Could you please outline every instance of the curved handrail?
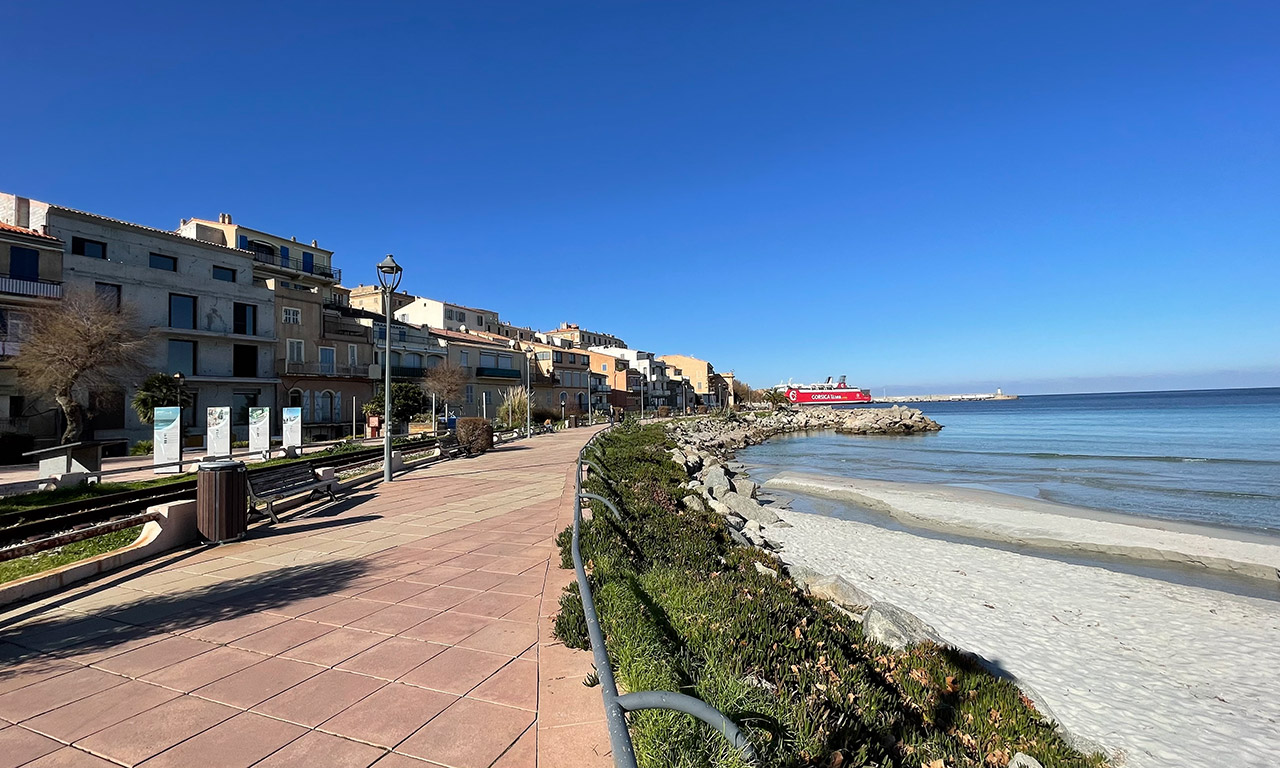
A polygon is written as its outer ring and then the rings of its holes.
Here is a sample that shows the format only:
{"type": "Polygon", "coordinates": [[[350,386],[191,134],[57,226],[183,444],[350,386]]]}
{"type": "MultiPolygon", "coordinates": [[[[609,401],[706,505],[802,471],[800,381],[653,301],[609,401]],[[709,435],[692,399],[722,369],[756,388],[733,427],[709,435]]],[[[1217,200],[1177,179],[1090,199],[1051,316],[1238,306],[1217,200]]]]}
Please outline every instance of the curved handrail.
{"type": "Polygon", "coordinates": [[[705,702],[680,693],[664,691],[645,691],[619,695],[580,549],[580,533],[583,499],[602,502],[620,523],[623,515],[609,499],[582,490],[583,465],[589,466],[598,473],[604,474],[598,466],[583,457],[594,441],[611,429],[612,425],[592,436],[580,451],[577,465],[571,552],[597,675],[600,684],[615,767],[620,768],[638,768],[626,718],[626,712],[653,709],[668,709],[688,714],[702,721],[723,735],[750,765],[760,765],[758,755],[744,733],[725,715],[705,702]]]}

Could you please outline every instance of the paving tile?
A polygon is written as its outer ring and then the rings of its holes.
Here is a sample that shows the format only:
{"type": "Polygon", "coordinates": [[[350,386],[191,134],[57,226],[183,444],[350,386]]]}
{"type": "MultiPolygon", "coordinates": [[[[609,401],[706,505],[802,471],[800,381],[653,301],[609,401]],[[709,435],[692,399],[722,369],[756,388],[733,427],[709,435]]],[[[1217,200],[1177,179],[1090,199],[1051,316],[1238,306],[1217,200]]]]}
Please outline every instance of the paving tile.
{"type": "MultiPolygon", "coordinates": [[[[387,753],[381,748],[317,731],[311,731],[304,735],[255,765],[255,768],[321,768],[366,768],[387,753]]],[[[421,764],[416,768],[428,768],[421,764]]]]}
{"type": "Polygon", "coordinates": [[[107,671],[130,677],[139,677],[149,672],[160,669],[196,656],[210,650],[215,646],[195,639],[179,636],[170,636],[156,642],[98,662],[94,666],[107,671]]]}
{"type": "Polygon", "coordinates": [[[119,768],[116,764],[103,759],[73,747],[67,746],[52,752],[34,761],[24,764],[22,768],[119,768]]]}
{"type": "Polygon", "coordinates": [[[0,695],[25,687],[49,678],[82,668],[80,664],[67,660],[45,655],[39,655],[32,658],[22,658],[18,660],[6,660],[0,667],[0,695]]]}
{"type": "Polygon", "coordinates": [[[243,709],[248,709],[322,672],[322,667],[288,659],[269,657],[258,664],[239,671],[194,691],[194,695],[243,709]]]}
{"type": "Polygon", "coordinates": [[[326,666],[333,666],[362,652],[388,639],[385,635],[355,629],[326,627],[329,631],[310,641],[282,653],[281,656],[326,666]]]}
{"type": "Polygon", "coordinates": [[[194,764],[203,768],[247,768],[305,734],[307,729],[288,723],[247,712],[238,715],[183,742],[143,763],[146,768],[188,768],[194,764]]]}
{"type": "Polygon", "coordinates": [[[80,668],[10,692],[0,696],[0,717],[11,722],[19,722],[126,682],[124,678],[91,668],[80,668]]]}
{"type": "Polygon", "coordinates": [[[459,768],[487,768],[515,742],[534,721],[534,713],[471,699],[461,699],[434,718],[397,747],[398,752],[459,768]],[[478,723],[483,723],[483,727],[476,727],[478,723]]]}
{"type": "MultiPolygon", "coordinates": [[[[454,579],[471,572],[471,569],[445,565],[431,565],[403,578],[404,581],[433,585],[443,585],[454,579]]],[[[454,557],[451,553],[448,557],[454,557]]]]}
{"type": "Polygon", "coordinates": [[[456,644],[464,647],[515,656],[519,655],[534,645],[537,640],[537,629],[535,624],[502,620],[495,620],[478,630],[473,634],[461,640],[456,644]]]}
{"type": "Polygon", "coordinates": [[[506,575],[487,571],[473,570],[465,573],[445,583],[445,586],[458,587],[477,590],[488,590],[500,584],[508,578],[506,575]]]}
{"type": "Polygon", "coordinates": [[[535,660],[516,659],[495,673],[468,693],[467,697],[532,711],[538,709],[538,670],[535,660]]]}
{"type": "Polygon", "coordinates": [[[267,612],[296,618],[337,602],[343,598],[330,594],[285,601],[280,604],[267,609],[267,612]]]}
{"type": "MultiPolygon", "coordinates": [[[[536,737],[536,729],[531,727],[495,762],[493,768],[536,768],[537,762],[536,737]]],[[[578,765],[577,761],[550,765],[578,765]]]]}
{"type": "Polygon", "coordinates": [[[0,729],[0,758],[8,765],[19,766],[53,752],[63,746],[59,742],[16,725],[11,725],[0,729]]]}
{"type": "Polygon", "coordinates": [[[506,656],[452,646],[401,678],[402,682],[460,695],[465,693],[483,681],[512,659],[506,656]]]}
{"type": "Polygon", "coordinates": [[[588,687],[583,684],[584,678],[579,675],[551,680],[543,679],[539,686],[538,714],[540,727],[551,727],[598,721],[603,721],[605,716],[602,697],[599,686],[588,687]]]}
{"type": "Polygon", "coordinates": [[[178,692],[131,680],[58,708],[24,722],[26,727],[66,743],[72,743],[91,734],[158,706],[178,696],[178,692]]]}
{"type": "Polygon", "coordinates": [[[444,612],[400,633],[402,637],[418,639],[447,644],[455,644],[491,623],[493,620],[482,617],[450,612],[444,612]]]}
{"type": "Polygon", "coordinates": [[[183,635],[214,643],[229,643],[286,621],[286,617],[263,613],[251,613],[241,616],[212,622],[188,631],[183,635]]]}
{"type": "Polygon", "coordinates": [[[236,715],[238,710],[220,704],[188,696],[181,696],[78,741],[75,746],[131,767],[236,715]]]}
{"type": "Polygon", "coordinates": [[[388,680],[396,680],[446,649],[446,645],[398,637],[391,637],[385,641],[337,665],[336,668],[355,672],[388,680]]]}
{"type": "Polygon", "coordinates": [[[537,746],[538,764],[545,766],[573,766],[577,768],[614,768],[607,728],[603,717],[598,721],[560,727],[542,727],[541,720],[537,729],[537,746]]]}
{"type": "Polygon", "coordinates": [[[482,593],[473,590],[444,586],[435,586],[405,600],[404,604],[441,611],[451,608],[482,593]]]}
{"type": "Polygon", "coordinates": [[[236,647],[265,654],[279,654],[316,638],[332,630],[331,626],[300,620],[288,620],[242,638],[228,644],[236,647]]]}
{"type": "Polygon", "coordinates": [[[212,650],[202,654],[155,671],[142,675],[140,679],[178,691],[187,693],[265,660],[264,656],[249,651],[223,646],[213,646],[212,650]]]}
{"type": "Polygon", "coordinates": [[[454,606],[453,610],[465,613],[498,618],[503,616],[530,601],[528,597],[497,592],[484,592],[454,606]]]}
{"type": "Polygon", "coordinates": [[[415,596],[429,588],[425,585],[404,581],[392,581],[386,584],[376,587],[360,594],[360,599],[378,601],[386,603],[398,603],[415,596]]]}
{"type": "Polygon", "coordinates": [[[436,615],[437,611],[425,608],[401,604],[397,604],[386,606],[379,604],[381,609],[351,622],[347,626],[354,629],[360,629],[389,634],[398,634],[436,615]]]}
{"type": "Polygon", "coordinates": [[[327,720],[382,687],[387,682],[372,677],[336,670],[327,670],[257,705],[254,711],[308,727],[313,727],[327,720]]]}
{"type": "Polygon", "coordinates": [[[436,768],[440,764],[431,763],[415,758],[391,752],[386,754],[382,759],[375,763],[375,768],[436,768]]]}
{"type": "Polygon", "coordinates": [[[319,730],[387,748],[394,747],[440,712],[457,700],[453,695],[392,682],[319,726],[319,730]]]}

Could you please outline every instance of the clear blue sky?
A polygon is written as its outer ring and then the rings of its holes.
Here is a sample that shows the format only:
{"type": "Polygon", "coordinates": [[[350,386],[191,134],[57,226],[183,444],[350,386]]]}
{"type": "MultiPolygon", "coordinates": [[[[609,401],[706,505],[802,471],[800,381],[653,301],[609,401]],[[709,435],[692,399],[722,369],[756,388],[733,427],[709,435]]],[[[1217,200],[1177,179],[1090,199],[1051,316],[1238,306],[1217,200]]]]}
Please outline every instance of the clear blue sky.
{"type": "Polygon", "coordinates": [[[165,3],[44,2],[10,5],[0,28],[8,95],[0,124],[0,189],[171,230],[185,217],[231,212],[238,222],[333,248],[349,284],[374,280],[374,263],[390,251],[406,266],[405,287],[414,293],[496,309],[510,322],[546,327],[565,320],[617,334],[639,348],[704,356],[758,386],[846,373],[859,385],[900,392],[1001,385],[1019,392],[1280,384],[1280,6],[1272,2],[579,2],[469,2],[213,3],[185,8],[165,3]]]}

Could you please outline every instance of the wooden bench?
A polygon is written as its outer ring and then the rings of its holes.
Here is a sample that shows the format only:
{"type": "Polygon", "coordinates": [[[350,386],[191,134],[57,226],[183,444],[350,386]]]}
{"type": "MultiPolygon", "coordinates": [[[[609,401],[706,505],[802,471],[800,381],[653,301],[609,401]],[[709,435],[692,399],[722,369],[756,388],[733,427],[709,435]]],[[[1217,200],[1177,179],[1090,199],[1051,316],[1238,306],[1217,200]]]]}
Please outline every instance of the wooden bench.
{"type": "Polygon", "coordinates": [[[322,480],[318,478],[314,469],[309,462],[299,462],[248,473],[248,480],[251,511],[256,511],[258,503],[265,503],[267,513],[275,524],[280,521],[274,511],[274,502],[289,497],[308,492],[309,497],[317,491],[322,491],[328,494],[331,501],[337,501],[333,489],[334,480],[322,480]]]}

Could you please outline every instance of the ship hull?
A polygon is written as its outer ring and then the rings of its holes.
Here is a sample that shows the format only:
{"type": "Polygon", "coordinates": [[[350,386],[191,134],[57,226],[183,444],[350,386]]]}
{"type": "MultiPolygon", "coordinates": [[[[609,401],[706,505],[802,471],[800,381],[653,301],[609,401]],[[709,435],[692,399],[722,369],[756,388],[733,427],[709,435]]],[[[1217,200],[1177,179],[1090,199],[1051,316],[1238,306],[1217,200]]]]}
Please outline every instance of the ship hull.
{"type": "Polygon", "coordinates": [[[801,388],[788,388],[785,394],[788,402],[798,405],[829,405],[859,403],[871,403],[872,399],[869,394],[857,389],[832,389],[812,390],[801,388]]]}

